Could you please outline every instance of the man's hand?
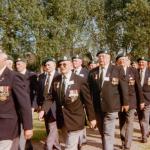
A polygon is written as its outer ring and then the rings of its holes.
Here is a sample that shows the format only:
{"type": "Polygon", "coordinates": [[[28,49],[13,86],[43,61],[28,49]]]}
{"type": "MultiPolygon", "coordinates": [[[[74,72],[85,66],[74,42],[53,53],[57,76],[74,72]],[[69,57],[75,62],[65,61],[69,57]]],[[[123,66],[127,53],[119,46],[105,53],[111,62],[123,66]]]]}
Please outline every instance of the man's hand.
{"type": "Polygon", "coordinates": [[[31,138],[33,135],[33,130],[24,130],[24,135],[26,140],[28,139],[32,139],[31,138]]]}
{"type": "Polygon", "coordinates": [[[40,111],[39,114],[39,120],[42,121],[44,116],[44,111],[40,111]]]}
{"type": "Polygon", "coordinates": [[[90,121],[90,125],[89,123],[90,128],[95,128],[96,126],[96,120],[94,120],[90,121]]]}
{"type": "Polygon", "coordinates": [[[127,106],[122,106],[121,111],[123,112],[127,112],[129,109],[129,105],[125,105],[127,106]]]}
{"type": "Polygon", "coordinates": [[[145,103],[141,103],[140,106],[140,110],[144,110],[145,107],[145,103]]]}

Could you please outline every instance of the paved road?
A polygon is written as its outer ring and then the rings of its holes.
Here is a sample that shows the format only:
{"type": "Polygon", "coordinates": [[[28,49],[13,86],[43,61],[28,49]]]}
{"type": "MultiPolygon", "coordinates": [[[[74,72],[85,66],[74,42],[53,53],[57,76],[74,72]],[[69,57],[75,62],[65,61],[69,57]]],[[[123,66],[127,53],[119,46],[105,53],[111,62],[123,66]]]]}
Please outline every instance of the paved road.
{"type": "MultiPolygon", "coordinates": [[[[96,128],[95,130],[87,128],[87,145],[83,146],[82,150],[100,150],[102,149],[100,136],[98,131],[96,128]]],[[[134,124],[134,128],[133,141],[131,150],[150,150],[150,138],[148,139],[148,143],[145,144],[141,143],[140,142],[141,138],[140,140],[141,133],[140,135],[139,125],[137,121],[135,121],[134,124]]],[[[120,150],[121,148],[121,142],[119,137],[118,120],[116,120],[116,130],[115,139],[116,141],[115,146],[115,150],[120,150]]],[[[40,141],[39,143],[34,143],[34,150],[43,150],[44,141],[40,141]]],[[[64,149],[63,146],[65,144],[61,143],[62,147],[62,149],[64,149]]]]}

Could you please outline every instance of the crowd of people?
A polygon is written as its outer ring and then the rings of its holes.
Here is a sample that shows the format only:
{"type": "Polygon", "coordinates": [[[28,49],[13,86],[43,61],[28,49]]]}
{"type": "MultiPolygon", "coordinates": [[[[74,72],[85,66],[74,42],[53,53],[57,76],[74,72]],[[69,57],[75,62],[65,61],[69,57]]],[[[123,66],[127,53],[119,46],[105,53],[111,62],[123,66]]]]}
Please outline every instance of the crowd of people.
{"type": "Polygon", "coordinates": [[[137,114],[141,131],[141,143],[148,143],[149,132],[150,110],[150,69],[149,60],[144,57],[139,58],[136,62],[131,62],[129,57],[124,54],[117,55],[115,62],[112,63],[109,51],[101,50],[97,52],[97,62],[90,61],[88,65],[83,67],[82,57],[79,54],[72,57],[68,56],[62,56],[57,62],[55,58],[49,57],[43,60],[42,65],[42,73],[37,73],[27,70],[27,59],[19,57],[13,62],[12,58],[8,56],[1,48],[0,53],[0,150],[32,150],[33,148],[31,139],[33,134],[32,116],[34,111],[38,111],[39,120],[45,122],[45,127],[47,135],[45,145],[43,149],[48,150],[60,150],[62,149],[60,144],[58,130],[60,130],[65,144],[65,150],[81,150],[83,145],[87,143],[86,126],[87,125],[91,128],[98,128],[102,141],[102,150],[114,150],[115,132],[115,124],[117,117],[119,120],[120,134],[120,138],[122,142],[122,150],[131,150],[132,137],[134,126],[133,126],[135,114],[137,114]]]}

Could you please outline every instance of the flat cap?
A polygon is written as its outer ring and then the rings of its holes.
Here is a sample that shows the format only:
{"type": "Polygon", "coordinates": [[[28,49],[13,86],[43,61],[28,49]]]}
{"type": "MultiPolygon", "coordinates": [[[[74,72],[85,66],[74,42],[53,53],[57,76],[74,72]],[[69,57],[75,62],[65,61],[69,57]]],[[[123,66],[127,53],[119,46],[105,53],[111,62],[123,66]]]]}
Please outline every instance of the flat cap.
{"type": "Polygon", "coordinates": [[[26,63],[27,63],[27,59],[22,57],[18,57],[15,61],[15,63],[20,61],[26,63]]]}
{"type": "Polygon", "coordinates": [[[116,58],[116,62],[119,58],[123,57],[126,57],[126,54],[124,53],[120,53],[122,54],[118,54],[116,58]]]}
{"type": "Polygon", "coordinates": [[[142,60],[147,61],[149,60],[143,56],[139,58],[138,57],[137,62],[138,62],[142,60]]]}
{"type": "Polygon", "coordinates": [[[77,54],[78,55],[73,56],[72,59],[72,60],[75,59],[82,59],[82,57],[81,56],[77,54]]]}
{"type": "Polygon", "coordinates": [[[97,52],[96,56],[98,56],[100,54],[111,54],[106,50],[101,50],[97,52]]]}
{"type": "Polygon", "coordinates": [[[65,56],[65,55],[61,57],[60,57],[58,61],[58,63],[62,62],[63,61],[71,61],[72,60],[70,56],[65,56]]]}

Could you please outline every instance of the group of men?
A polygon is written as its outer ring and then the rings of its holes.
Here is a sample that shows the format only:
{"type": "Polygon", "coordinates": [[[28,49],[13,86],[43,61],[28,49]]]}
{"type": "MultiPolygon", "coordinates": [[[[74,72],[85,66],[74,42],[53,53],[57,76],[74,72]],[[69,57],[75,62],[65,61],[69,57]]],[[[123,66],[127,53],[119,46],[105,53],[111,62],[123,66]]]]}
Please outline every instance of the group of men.
{"type": "Polygon", "coordinates": [[[7,56],[4,52],[0,51],[0,131],[0,150],[18,150],[23,145],[25,150],[25,140],[26,142],[26,148],[32,149],[31,139],[29,140],[32,136],[32,108],[34,108],[35,101],[37,101],[39,116],[39,120],[44,120],[47,134],[47,138],[45,146],[45,150],[52,150],[54,149],[61,150],[59,139],[58,129],[60,130],[65,144],[65,150],[77,150],[82,149],[82,145],[86,142],[86,135],[85,122],[92,128],[98,128],[102,141],[102,150],[113,150],[114,148],[115,123],[117,118],[119,118],[120,134],[123,150],[130,150],[131,146],[133,129],[133,124],[136,110],[138,116],[141,129],[141,142],[145,143],[148,141],[149,131],[150,103],[150,71],[147,65],[147,60],[143,57],[138,59],[138,68],[131,66],[129,58],[122,54],[117,56],[115,64],[111,64],[111,57],[108,51],[99,50],[97,54],[98,64],[90,65],[89,69],[82,67],[82,58],[78,55],[71,58],[68,56],[61,57],[57,63],[54,58],[50,57],[43,61],[43,73],[38,75],[32,72],[27,71],[26,66],[27,62],[22,58],[18,58],[15,62],[16,72],[12,71],[8,68],[8,60],[7,56]],[[21,139],[24,139],[24,144],[20,144],[21,139]],[[24,135],[20,134],[24,131],[24,135]]]}

